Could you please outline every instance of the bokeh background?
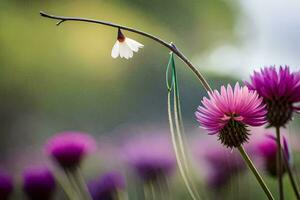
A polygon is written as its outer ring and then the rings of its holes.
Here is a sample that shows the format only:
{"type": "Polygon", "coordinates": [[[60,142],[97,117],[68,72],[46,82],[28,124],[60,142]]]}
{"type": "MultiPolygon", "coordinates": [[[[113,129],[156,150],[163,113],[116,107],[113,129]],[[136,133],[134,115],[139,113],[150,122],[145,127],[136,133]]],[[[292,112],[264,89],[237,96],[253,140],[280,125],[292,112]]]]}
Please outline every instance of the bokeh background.
{"type": "MultiPolygon", "coordinates": [[[[18,174],[24,165],[43,161],[42,146],[48,137],[59,131],[68,130],[78,130],[88,132],[99,139],[104,138],[110,140],[117,137],[130,127],[156,126],[161,127],[168,127],[166,100],[165,69],[169,55],[168,50],[150,40],[131,33],[123,32],[128,36],[144,44],[146,46],[130,60],[110,58],[111,49],[116,39],[116,30],[110,27],[77,22],[67,22],[58,27],[54,25],[57,21],[39,17],[40,10],[59,15],[84,17],[104,20],[131,26],[153,34],[176,44],[207,78],[213,88],[217,88],[222,84],[232,83],[248,79],[253,70],[268,65],[290,65],[293,70],[300,70],[299,54],[300,50],[300,2],[295,0],[280,1],[240,0],[192,0],[188,1],[176,0],[153,0],[149,1],[135,0],[61,1],[12,1],[0,1],[0,162],[0,166],[18,174]]],[[[193,134],[198,125],[194,117],[194,112],[205,93],[196,78],[182,62],[177,59],[177,64],[184,120],[188,136],[193,134]]],[[[230,192],[237,190],[238,196],[232,194],[227,199],[255,199],[254,195],[263,198],[259,188],[251,177],[241,177],[239,186],[230,185],[230,192]],[[253,195],[249,195],[245,191],[250,188],[253,195]]],[[[299,124],[299,116],[295,116],[295,120],[288,128],[293,136],[297,136],[297,124],[299,124]]],[[[108,157],[103,163],[110,162],[108,157]]],[[[270,185],[275,181],[269,179],[270,185]]],[[[297,163],[297,154],[294,159],[297,163]]]]}

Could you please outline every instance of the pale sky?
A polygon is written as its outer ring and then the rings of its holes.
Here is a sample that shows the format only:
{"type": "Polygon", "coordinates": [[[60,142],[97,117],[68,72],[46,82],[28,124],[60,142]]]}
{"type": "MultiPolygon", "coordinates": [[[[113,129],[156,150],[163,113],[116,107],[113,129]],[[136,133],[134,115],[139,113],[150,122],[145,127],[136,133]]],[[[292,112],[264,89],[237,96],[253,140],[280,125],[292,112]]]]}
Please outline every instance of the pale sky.
{"type": "Polygon", "coordinates": [[[289,65],[294,70],[300,70],[300,0],[240,0],[240,12],[243,14],[239,18],[235,26],[235,34],[239,37],[241,41],[239,45],[224,42],[224,44],[198,57],[194,58],[196,60],[196,64],[202,67],[211,66],[210,71],[229,74],[233,74],[239,77],[247,78],[254,69],[258,69],[263,66],[274,65],[289,65]]]}

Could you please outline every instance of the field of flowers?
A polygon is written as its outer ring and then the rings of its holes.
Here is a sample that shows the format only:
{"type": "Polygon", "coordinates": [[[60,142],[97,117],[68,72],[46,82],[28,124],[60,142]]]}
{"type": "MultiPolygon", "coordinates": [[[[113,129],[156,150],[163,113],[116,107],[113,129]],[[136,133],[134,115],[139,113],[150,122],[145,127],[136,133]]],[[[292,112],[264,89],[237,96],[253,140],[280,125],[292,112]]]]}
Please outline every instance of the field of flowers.
{"type": "Polygon", "coordinates": [[[142,1],[138,0],[37,2],[13,0],[0,2],[0,103],[0,116],[2,122],[0,128],[0,200],[18,199],[41,200],[190,200],[238,200],[257,199],[300,200],[300,117],[300,62],[298,56],[300,41],[298,32],[300,25],[299,3],[289,0],[284,3],[254,0],[244,1],[205,0],[189,1],[142,1]],[[277,13],[286,11],[284,18],[277,13]]]}

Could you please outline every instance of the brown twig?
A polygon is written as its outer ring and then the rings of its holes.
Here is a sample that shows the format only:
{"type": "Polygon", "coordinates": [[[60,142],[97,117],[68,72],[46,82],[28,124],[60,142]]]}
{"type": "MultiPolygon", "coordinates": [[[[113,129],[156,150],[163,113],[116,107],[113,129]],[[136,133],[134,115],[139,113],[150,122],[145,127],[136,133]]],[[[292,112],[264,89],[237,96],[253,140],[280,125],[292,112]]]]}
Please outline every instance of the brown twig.
{"type": "Polygon", "coordinates": [[[187,58],[174,44],[170,44],[161,39],[160,38],[140,30],[122,25],[117,24],[109,22],[107,22],[99,20],[88,19],[86,18],[72,17],[58,16],[49,14],[42,11],[40,11],[40,15],[43,17],[59,20],[61,20],[55,25],[59,25],[67,21],[78,21],[92,23],[104,25],[117,28],[135,33],[144,36],[153,40],[166,47],[167,48],[179,57],[183,62],[187,64],[187,65],[197,77],[205,89],[206,91],[211,92],[212,90],[208,83],[203,76],[196,68],[187,58]]]}

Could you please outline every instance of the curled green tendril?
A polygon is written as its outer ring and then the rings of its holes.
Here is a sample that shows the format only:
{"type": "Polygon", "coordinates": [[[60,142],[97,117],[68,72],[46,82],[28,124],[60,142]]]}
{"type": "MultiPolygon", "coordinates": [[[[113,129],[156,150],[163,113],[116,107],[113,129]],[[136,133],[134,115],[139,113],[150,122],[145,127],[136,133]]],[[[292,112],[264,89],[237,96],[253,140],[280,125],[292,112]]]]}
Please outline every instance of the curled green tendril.
{"type": "Polygon", "coordinates": [[[173,53],[171,51],[168,63],[166,69],[166,83],[168,94],[168,113],[170,129],[174,151],[181,176],[182,176],[184,183],[190,195],[193,200],[199,200],[200,196],[197,191],[190,174],[189,166],[185,150],[182,134],[184,132],[183,127],[181,113],[179,94],[178,87],[177,77],[175,64],[174,57],[173,53]],[[171,102],[171,94],[173,91],[173,102],[171,102]],[[173,115],[172,112],[172,103],[173,105],[173,115]],[[169,74],[171,74],[171,79],[169,78],[169,74]],[[175,122],[173,122],[173,117],[175,122]]]}
{"type": "Polygon", "coordinates": [[[173,70],[174,66],[173,68],[174,62],[174,58],[173,53],[170,53],[170,55],[168,63],[166,69],[166,84],[168,92],[171,92],[173,88],[174,82],[174,68],[173,70]],[[170,66],[172,63],[172,70],[171,74],[172,74],[170,82],[169,80],[170,66]]]}

